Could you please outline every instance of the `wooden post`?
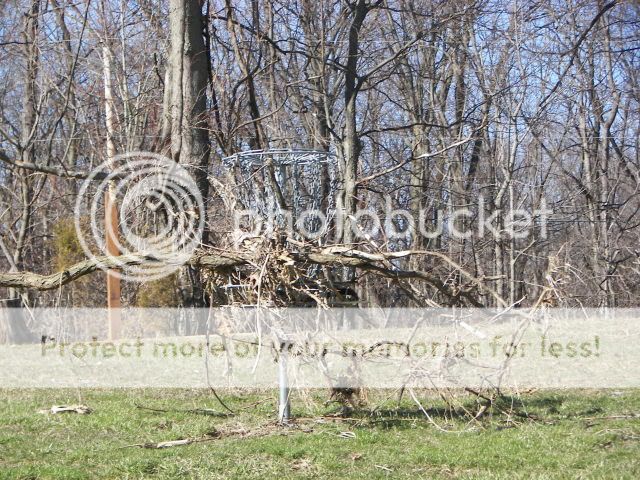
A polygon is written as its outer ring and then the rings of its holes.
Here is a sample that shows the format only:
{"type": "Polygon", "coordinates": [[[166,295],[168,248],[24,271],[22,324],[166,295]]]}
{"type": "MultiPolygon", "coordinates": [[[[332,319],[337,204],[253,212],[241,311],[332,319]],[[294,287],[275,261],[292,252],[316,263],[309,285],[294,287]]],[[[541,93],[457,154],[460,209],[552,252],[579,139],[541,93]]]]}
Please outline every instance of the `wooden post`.
{"type": "MultiPolygon", "coordinates": [[[[106,275],[107,285],[108,324],[109,340],[117,340],[121,334],[121,320],[120,316],[121,298],[121,289],[120,280],[115,270],[108,270],[106,275]]],[[[119,251],[117,242],[118,236],[118,210],[115,197],[112,191],[113,186],[110,185],[108,190],[105,194],[105,218],[106,240],[106,247],[108,255],[119,256],[119,251]]]]}
{"type": "MultiPolygon", "coordinates": [[[[106,145],[107,161],[111,166],[116,153],[115,144],[113,140],[115,120],[115,108],[113,102],[111,76],[111,56],[109,48],[105,42],[103,49],[106,131],[106,145]]],[[[106,279],[107,287],[108,329],[109,340],[115,340],[121,337],[121,317],[120,313],[121,301],[121,289],[120,280],[115,270],[108,270],[106,279]]],[[[107,254],[116,256],[120,254],[118,246],[119,230],[118,208],[113,183],[110,183],[106,192],[104,200],[105,208],[105,239],[107,254]]]]}

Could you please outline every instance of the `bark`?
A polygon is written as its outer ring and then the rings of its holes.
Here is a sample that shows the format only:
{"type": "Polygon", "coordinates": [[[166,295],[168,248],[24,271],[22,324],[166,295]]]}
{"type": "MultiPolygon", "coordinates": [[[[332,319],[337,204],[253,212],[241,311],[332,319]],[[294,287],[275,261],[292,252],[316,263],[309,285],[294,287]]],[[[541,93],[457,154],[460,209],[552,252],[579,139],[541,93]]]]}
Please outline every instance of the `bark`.
{"type": "Polygon", "coordinates": [[[370,7],[365,0],[359,0],[351,7],[353,18],[350,24],[348,34],[348,53],[344,76],[345,84],[344,88],[345,120],[343,147],[344,167],[343,171],[344,207],[344,222],[343,243],[348,244],[353,242],[353,231],[350,217],[356,212],[357,204],[357,177],[360,146],[357,130],[357,97],[361,87],[357,70],[359,55],[359,35],[370,7]]]}
{"type": "Polygon", "coordinates": [[[207,115],[208,63],[204,35],[203,17],[199,0],[170,0],[170,37],[171,41],[169,65],[170,72],[166,76],[168,83],[170,103],[169,107],[171,123],[171,155],[174,160],[182,164],[194,175],[202,196],[206,200],[208,192],[207,169],[209,164],[210,150],[207,115]]]}
{"type": "MultiPolygon", "coordinates": [[[[303,266],[311,264],[333,266],[344,266],[370,271],[387,278],[398,280],[417,279],[427,283],[454,301],[464,301],[473,306],[482,306],[471,292],[454,289],[431,273],[417,270],[401,270],[387,267],[389,260],[409,257],[413,255],[424,255],[436,257],[460,271],[474,287],[485,290],[495,297],[498,304],[505,306],[504,301],[490,288],[485,283],[484,279],[473,276],[459,265],[438,252],[418,251],[391,252],[374,254],[357,250],[339,248],[335,249],[313,250],[302,252],[282,252],[276,260],[289,266],[296,264],[303,266]]],[[[94,272],[119,266],[137,266],[163,262],[159,259],[150,256],[124,255],[119,257],[99,257],[81,262],[63,271],[48,275],[42,275],[29,272],[19,272],[0,274],[0,287],[29,288],[40,290],[48,290],[55,289],[94,272]]],[[[231,252],[214,254],[197,253],[187,263],[191,268],[223,272],[242,266],[255,266],[256,260],[247,254],[231,252]]]]}
{"type": "MultiPolygon", "coordinates": [[[[204,203],[204,211],[198,215],[206,215],[209,188],[208,173],[210,154],[209,129],[207,117],[207,94],[210,75],[208,55],[205,42],[205,27],[200,0],[170,0],[170,42],[169,71],[166,76],[168,92],[165,92],[165,102],[169,102],[169,117],[171,124],[171,155],[174,160],[184,165],[194,177],[204,203]]],[[[185,303],[196,306],[205,304],[201,282],[196,271],[188,270],[186,276],[191,287],[191,292],[185,303]]],[[[202,237],[203,244],[207,242],[207,226],[202,237]]],[[[162,131],[169,130],[165,124],[162,131]]]]}
{"type": "MultiPolygon", "coordinates": [[[[258,66],[254,67],[250,65],[251,54],[249,53],[245,56],[240,47],[240,41],[241,35],[238,30],[238,25],[234,18],[234,11],[230,0],[225,0],[225,7],[227,15],[227,27],[230,33],[231,41],[236,61],[237,61],[247,87],[249,112],[254,129],[255,135],[251,142],[251,147],[255,149],[268,148],[268,140],[261,123],[261,116],[257,98],[258,96],[256,87],[255,76],[258,66]]],[[[252,1],[252,12],[255,24],[256,14],[257,2],[252,1]]],[[[259,26],[255,27],[259,30],[259,26]]]]}
{"type": "Polygon", "coordinates": [[[70,110],[73,115],[66,121],[69,139],[64,160],[65,165],[71,168],[75,167],[77,156],[78,141],[75,139],[77,124],[77,112],[76,89],[74,76],[76,65],[76,59],[72,48],[71,35],[65,17],[65,10],[58,0],[52,0],[52,5],[55,11],[58,28],[60,29],[65,51],[65,64],[68,80],[64,101],[65,103],[60,119],[70,110]]]}
{"type": "MultiPolygon", "coordinates": [[[[40,0],[32,0],[29,9],[24,18],[23,38],[26,67],[22,105],[21,126],[19,147],[20,161],[29,164],[33,164],[35,160],[35,147],[33,141],[36,135],[37,123],[37,83],[39,63],[38,36],[39,26],[40,0]]],[[[20,198],[22,205],[19,228],[16,240],[16,244],[10,262],[13,270],[21,268],[25,248],[31,226],[32,206],[32,189],[28,170],[19,169],[15,172],[19,176],[20,192],[20,198]]],[[[23,309],[16,307],[23,307],[26,296],[10,288],[7,304],[12,309],[10,314],[2,317],[2,323],[9,322],[0,327],[0,335],[13,342],[20,342],[29,341],[33,336],[26,323],[23,309]]]]}

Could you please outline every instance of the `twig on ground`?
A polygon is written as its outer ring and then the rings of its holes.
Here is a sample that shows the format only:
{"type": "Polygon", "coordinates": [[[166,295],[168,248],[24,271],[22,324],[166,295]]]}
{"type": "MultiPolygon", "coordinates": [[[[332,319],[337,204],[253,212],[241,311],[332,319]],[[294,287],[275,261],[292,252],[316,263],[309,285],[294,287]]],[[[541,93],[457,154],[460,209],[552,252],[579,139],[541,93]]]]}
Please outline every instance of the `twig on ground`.
{"type": "Polygon", "coordinates": [[[206,408],[184,409],[164,409],[152,407],[141,405],[136,403],[135,406],[139,409],[147,410],[159,413],[190,413],[197,414],[220,417],[227,417],[232,416],[232,414],[220,412],[215,411],[217,410],[206,408]]]}

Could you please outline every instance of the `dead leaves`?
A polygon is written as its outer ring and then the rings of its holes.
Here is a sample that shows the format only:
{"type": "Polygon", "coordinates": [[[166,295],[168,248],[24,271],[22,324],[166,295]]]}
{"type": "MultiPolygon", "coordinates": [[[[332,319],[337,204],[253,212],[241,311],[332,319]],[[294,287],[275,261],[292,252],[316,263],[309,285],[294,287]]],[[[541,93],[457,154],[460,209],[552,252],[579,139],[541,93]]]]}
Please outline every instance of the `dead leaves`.
{"type": "Polygon", "coordinates": [[[302,459],[298,459],[293,462],[291,466],[291,469],[297,471],[303,471],[310,470],[313,466],[310,460],[303,458],[302,459]]]}
{"type": "MultiPolygon", "coordinates": [[[[160,442],[149,442],[127,445],[121,448],[127,448],[134,447],[150,449],[161,449],[207,442],[220,439],[233,437],[240,438],[248,438],[261,437],[279,433],[285,435],[289,432],[283,431],[281,427],[273,423],[269,423],[250,430],[244,428],[240,428],[228,430],[213,430],[205,435],[200,437],[187,438],[160,442]]],[[[309,433],[313,431],[312,429],[307,430],[303,429],[293,429],[292,432],[299,431],[305,433],[309,433]]]]}
{"type": "Polygon", "coordinates": [[[91,408],[85,405],[71,405],[67,406],[63,405],[55,406],[55,405],[48,409],[42,409],[37,412],[43,414],[53,414],[66,413],[89,414],[93,411],[91,408]]]}

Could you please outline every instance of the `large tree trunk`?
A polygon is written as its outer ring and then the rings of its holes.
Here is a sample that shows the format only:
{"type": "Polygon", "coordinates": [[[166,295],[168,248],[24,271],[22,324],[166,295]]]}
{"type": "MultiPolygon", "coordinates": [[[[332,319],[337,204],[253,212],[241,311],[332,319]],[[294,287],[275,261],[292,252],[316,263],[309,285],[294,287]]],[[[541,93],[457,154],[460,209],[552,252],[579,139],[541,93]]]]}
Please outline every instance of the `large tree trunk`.
{"type": "MultiPolygon", "coordinates": [[[[205,44],[202,8],[199,0],[170,0],[170,50],[168,71],[165,98],[168,104],[169,112],[165,112],[165,118],[170,121],[171,149],[172,158],[186,167],[194,177],[204,201],[205,209],[200,215],[206,215],[208,188],[207,172],[210,154],[206,99],[209,78],[208,67],[208,58],[205,44]]],[[[191,287],[189,298],[185,299],[187,304],[198,306],[204,305],[202,286],[198,273],[191,269],[186,276],[191,287]]],[[[203,243],[207,237],[205,228],[203,243]]]]}
{"type": "MultiPolygon", "coordinates": [[[[20,141],[20,160],[25,163],[34,164],[35,160],[34,144],[33,140],[36,134],[37,112],[37,82],[39,59],[37,41],[38,37],[40,0],[33,0],[24,18],[23,40],[26,69],[22,102],[22,107],[20,141]]],[[[11,309],[6,316],[0,317],[0,342],[19,343],[32,341],[35,337],[27,326],[23,310],[25,294],[10,288],[7,306],[11,309]]],[[[18,169],[15,174],[19,176],[21,206],[20,225],[13,254],[8,259],[13,270],[20,270],[22,266],[23,256],[29,233],[31,221],[31,203],[32,205],[30,174],[28,170],[18,169]]]]}
{"type": "Polygon", "coordinates": [[[208,64],[206,48],[203,34],[204,30],[203,17],[199,0],[170,0],[170,11],[171,48],[169,60],[170,97],[171,141],[171,155],[174,160],[189,169],[196,179],[202,195],[206,198],[208,191],[207,170],[210,153],[206,103],[208,83],[208,64]]]}
{"type": "Polygon", "coordinates": [[[360,88],[357,70],[359,43],[359,34],[369,9],[365,0],[359,0],[353,8],[353,19],[349,29],[348,40],[348,57],[346,62],[344,95],[345,107],[345,124],[343,146],[344,170],[343,175],[344,201],[344,223],[343,242],[347,244],[354,241],[351,217],[355,214],[357,205],[357,175],[360,146],[357,131],[357,98],[360,88]]]}

